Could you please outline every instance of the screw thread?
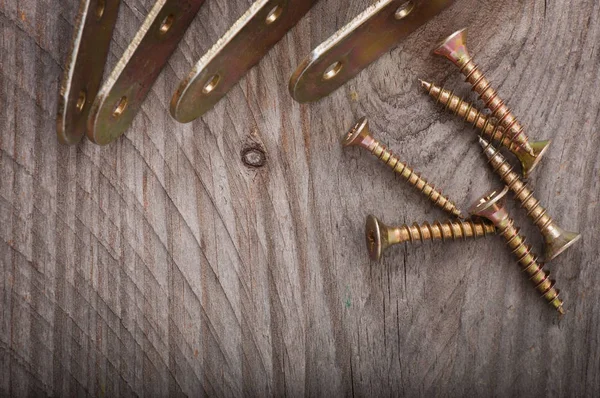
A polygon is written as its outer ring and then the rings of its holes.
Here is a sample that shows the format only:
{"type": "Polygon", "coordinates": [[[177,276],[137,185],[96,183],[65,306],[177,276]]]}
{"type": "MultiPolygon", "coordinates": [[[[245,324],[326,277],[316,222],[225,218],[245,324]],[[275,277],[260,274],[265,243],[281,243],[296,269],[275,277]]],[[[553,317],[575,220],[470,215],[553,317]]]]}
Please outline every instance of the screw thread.
{"type": "Polygon", "coordinates": [[[531,246],[526,244],[525,238],[520,235],[519,229],[515,227],[512,219],[507,217],[496,225],[499,231],[499,234],[503,236],[512,252],[516,257],[521,268],[528,276],[534,287],[550,305],[551,305],[560,313],[564,315],[563,302],[559,297],[560,290],[555,287],[555,281],[549,278],[550,272],[543,269],[544,263],[539,263],[536,255],[532,253],[531,246]]]}
{"type": "Polygon", "coordinates": [[[442,194],[440,190],[436,189],[434,185],[429,183],[426,179],[423,178],[404,162],[401,162],[399,158],[393,154],[393,152],[374,138],[368,150],[381,161],[393,170],[393,172],[399,175],[424,195],[438,207],[454,216],[462,218],[462,214],[455,204],[442,194]]]}
{"type": "Polygon", "coordinates": [[[430,96],[438,103],[442,105],[449,112],[461,118],[467,123],[471,124],[476,128],[487,138],[495,141],[514,152],[518,147],[508,132],[497,124],[493,123],[490,118],[485,115],[471,103],[454,94],[454,92],[431,83],[421,81],[422,85],[430,96]]]}
{"type": "Polygon", "coordinates": [[[466,81],[472,86],[472,90],[478,94],[480,99],[484,102],[485,107],[492,112],[492,116],[498,120],[497,124],[503,127],[510,135],[513,141],[525,149],[531,156],[536,156],[524,132],[524,128],[499,96],[497,92],[491,85],[472,58],[468,57],[463,62],[460,68],[461,73],[466,77],[466,81]]]}
{"type": "Polygon", "coordinates": [[[432,224],[425,222],[420,225],[416,222],[411,225],[404,225],[390,228],[390,239],[389,243],[390,245],[408,242],[412,243],[428,241],[440,241],[485,237],[488,235],[495,234],[495,227],[491,222],[480,220],[475,221],[470,219],[462,221],[447,220],[442,222],[436,220],[432,224]]]}
{"type": "Polygon", "coordinates": [[[488,158],[488,162],[491,166],[493,170],[502,180],[514,194],[516,199],[520,202],[522,208],[526,209],[527,215],[543,234],[545,230],[552,227],[554,223],[552,218],[548,215],[547,211],[534,196],[534,192],[528,186],[513,169],[513,168],[500,152],[499,150],[495,148],[488,142],[481,140],[480,143],[482,146],[485,154],[488,158]]]}

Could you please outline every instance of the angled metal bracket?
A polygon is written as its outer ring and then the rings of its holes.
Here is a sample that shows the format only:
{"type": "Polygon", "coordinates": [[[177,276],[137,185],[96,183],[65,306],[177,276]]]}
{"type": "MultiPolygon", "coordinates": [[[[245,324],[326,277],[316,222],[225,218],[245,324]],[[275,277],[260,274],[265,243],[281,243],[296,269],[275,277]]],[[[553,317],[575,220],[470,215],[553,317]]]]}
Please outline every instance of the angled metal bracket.
{"type": "Polygon", "coordinates": [[[100,87],[111,38],[118,11],[120,0],[82,0],[73,38],[73,42],[60,91],[57,121],[57,133],[59,141],[65,144],[74,144],[80,141],[85,132],[92,142],[102,145],[108,144],[124,133],[131,123],[152,85],[184,34],[204,0],[157,0],[142,25],[105,83],[100,87]]]}
{"type": "Polygon", "coordinates": [[[400,40],[407,36],[454,2],[454,0],[379,0],[311,52],[298,67],[291,77],[288,90],[296,101],[304,103],[318,100],[328,95],[344,84],[375,60],[398,44],[400,40]]]}
{"type": "Polygon", "coordinates": [[[105,62],[107,58],[113,31],[118,13],[120,0],[107,1],[95,0],[81,0],[78,16],[75,23],[73,37],[60,89],[57,116],[57,136],[61,143],[70,145],[78,143],[85,133],[90,107],[98,92],[103,77],[105,62]]]}
{"type": "Polygon", "coordinates": [[[186,78],[182,80],[172,99],[170,108],[172,116],[181,123],[190,122],[199,117],[212,108],[269,50],[273,46],[305,15],[317,0],[258,0],[236,22],[198,62],[192,69],[186,78]]]}

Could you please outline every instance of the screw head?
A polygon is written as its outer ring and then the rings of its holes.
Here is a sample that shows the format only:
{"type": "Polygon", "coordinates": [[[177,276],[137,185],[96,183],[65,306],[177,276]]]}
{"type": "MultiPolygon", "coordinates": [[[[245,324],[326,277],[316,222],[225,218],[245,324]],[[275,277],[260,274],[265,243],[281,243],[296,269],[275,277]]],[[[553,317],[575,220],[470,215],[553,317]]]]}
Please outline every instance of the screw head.
{"type": "Polygon", "coordinates": [[[540,141],[530,142],[530,145],[535,155],[536,156],[531,155],[521,147],[518,147],[515,153],[521,164],[523,176],[525,178],[527,178],[539,163],[549,147],[551,140],[540,141]]]}
{"type": "Polygon", "coordinates": [[[471,58],[466,47],[467,29],[465,28],[453,33],[441,42],[433,52],[434,54],[443,56],[458,66],[461,67],[471,58]]]}
{"type": "Polygon", "coordinates": [[[366,117],[361,117],[352,128],[352,129],[345,134],[342,138],[341,142],[344,147],[353,146],[368,146],[373,140],[366,117]]]}
{"type": "Polygon", "coordinates": [[[368,215],[366,220],[365,227],[365,232],[366,244],[370,259],[376,261],[380,260],[384,248],[382,242],[382,224],[377,218],[372,215],[368,215]]]}
{"type": "Polygon", "coordinates": [[[548,262],[552,260],[562,253],[580,239],[581,235],[578,233],[564,230],[552,222],[543,232],[545,244],[544,260],[548,262]]]}
{"type": "Polygon", "coordinates": [[[495,224],[508,216],[504,208],[504,201],[505,196],[508,191],[508,187],[504,185],[504,188],[500,191],[496,189],[487,193],[471,206],[469,213],[476,216],[487,218],[495,224]]]}

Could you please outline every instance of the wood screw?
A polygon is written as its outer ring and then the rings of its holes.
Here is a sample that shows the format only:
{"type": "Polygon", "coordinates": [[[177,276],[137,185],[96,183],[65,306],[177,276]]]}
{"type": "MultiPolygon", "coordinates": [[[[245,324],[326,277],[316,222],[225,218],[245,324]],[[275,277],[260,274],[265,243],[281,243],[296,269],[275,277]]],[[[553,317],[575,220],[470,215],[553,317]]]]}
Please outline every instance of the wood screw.
{"type": "Polygon", "coordinates": [[[484,102],[486,108],[492,112],[492,117],[496,118],[500,126],[504,127],[509,135],[515,143],[521,146],[531,155],[535,157],[541,157],[544,153],[536,153],[529,143],[524,131],[523,127],[498,95],[497,91],[494,89],[475,63],[469,53],[466,46],[466,42],[467,32],[465,28],[454,33],[447,38],[434,50],[434,54],[444,56],[458,67],[474,91],[479,94],[479,98],[484,102]]]}
{"type": "Polygon", "coordinates": [[[447,220],[442,222],[436,221],[432,224],[425,222],[420,225],[417,222],[410,226],[406,224],[398,227],[391,227],[386,225],[374,216],[370,215],[366,218],[365,233],[367,248],[371,259],[377,261],[380,259],[384,251],[390,246],[407,242],[411,243],[429,241],[440,241],[485,237],[496,232],[494,225],[486,220],[456,220],[458,221],[447,220]]]}
{"type": "Polygon", "coordinates": [[[491,118],[485,115],[472,104],[457,96],[451,91],[440,87],[434,84],[420,80],[422,86],[428,93],[428,94],[449,111],[465,120],[481,131],[482,135],[489,139],[498,142],[509,150],[517,157],[521,164],[523,177],[527,178],[537,165],[548,148],[551,140],[529,142],[537,156],[532,156],[521,146],[515,144],[510,136],[505,129],[493,122],[491,118]]]}
{"type": "Polygon", "coordinates": [[[544,259],[547,263],[556,257],[580,239],[581,235],[577,233],[564,230],[558,226],[548,214],[546,209],[540,205],[540,201],[535,198],[533,190],[529,189],[526,183],[521,180],[518,175],[500,152],[487,141],[481,138],[478,140],[487,158],[489,163],[494,171],[514,194],[516,199],[520,202],[522,207],[527,211],[527,215],[539,229],[544,239],[545,245],[544,259]]]}
{"type": "Polygon", "coordinates": [[[535,288],[549,304],[553,306],[560,314],[564,314],[563,303],[559,296],[560,291],[555,287],[555,281],[550,279],[548,271],[543,270],[543,264],[537,262],[537,256],[531,252],[531,246],[525,243],[525,238],[519,234],[519,229],[514,226],[514,222],[510,217],[504,206],[505,196],[508,190],[508,186],[499,192],[495,191],[483,197],[471,207],[470,213],[475,216],[479,216],[487,219],[495,225],[499,234],[503,236],[506,241],[508,246],[517,259],[522,269],[528,276],[535,288]]]}
{"type": "Polygon", "coordinates": [[[438,207],[454,216],[462,218],[462,214],[453,202],[452,202],[431,184],[429,183],[405,163],[401,162],[387,147],[379,142],[371,135],[367,120],[363,116],[348,133],[343,136],[342,143],[343,147],[354,146],[359,146],[369,151],[399,175],[423,194],[438,207]]]}

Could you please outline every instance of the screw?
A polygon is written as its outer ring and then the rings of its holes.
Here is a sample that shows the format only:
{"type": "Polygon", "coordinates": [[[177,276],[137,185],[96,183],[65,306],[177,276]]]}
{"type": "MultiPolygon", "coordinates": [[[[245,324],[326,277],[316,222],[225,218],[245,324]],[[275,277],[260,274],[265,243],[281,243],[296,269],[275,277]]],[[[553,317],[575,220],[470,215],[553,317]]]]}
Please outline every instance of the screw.
{"type": "Polygon", "coordinates": [[[432,224],[425,222],[422,224],[415,223],[411,226],[405,224],[398,227],[391,227],[386,225],[374,216],[370,215],[366,218],[365,233],[367,248],[371,259],[377,261],[380,259],[384,251],[390,246],[407,242],[414,243],[416,240],[422,242],[426,240],[433,241],[452,239],[451,240],[484,237],[491,234],[495,234],[495,229],[494,225],[487,221],[481,220],[461,220],[455,221],[447,220],[442,222],[436,221],[432,224]]]}
{"type": "Polygon", "coordinates": [[[452,202],[431,184],[429,183],[405,163],[401,162],[399,158],[392,153],[387,147],[376,140],[371,134],[366,118],[362,117],[348,133],[343,136],[342,143],[343,147],[354,146],[359,146],[366,149],[388,166],[399,175],[423,194],[438,207],[454,216],[462,218],[462,214],[453,202],[452,202]]]}
{"type": "Polygon", "coordinates": [[[515,197],[526,211],[528,216],[539,229],[544,239],[545,245],[544,259],[547,263],[556,257],[580,239],[581,235],[574,232],[566,231],[559,227],[547,213],[547,211],[533,195],[533,191],[519,178],[518,174],[514,172],[511,166],[500,152],[484,139],[480,138],[479,142],[494,171],[498,174],[509,189],[513,191],[515,197]]]}
{"type": "Polygon", "coordinates": [[[551,140],[531,142],[530,145],[538,156],[532,156],[520,146],[515,144],[509,133],[504,129],[495,123],[472,104],[458,96],[454,95],[452,91],[444,89],[434,84],[420,80],[422,86],[434,100],[441,104],[449,111],[460,117],[481,131],[483,135],[492,140],[497,141],[503,146],[510,150],[519,160],[521,164],[523,176],[527,178],[537,165],[548,148],[551,140]]]}
{"type": "Polygon", "coordinates": [[[465,28],[454,33],[443,41],[434,51],[434,54],[440,55],[445,57],[457,66],[465,77],[467,82],[471,84],[473,91],[479,94],[479,98],[484,102],[486,108],[492,112],[492,117],[498,118],[498,124],[507,130],[515,143],[521,146],[531,155],[536,157],[541,155],[535,152],[530,144],[522,126],[506,105],[478,67],[474,62],[466,47],[466,40],[467,32],[465,28]]]}
{"type": "Polygon", "coordinates": [[[508,186],[503,189],[500,193],[495,191],[483,197],[471,207],[470,212],[472,215],[486,218],[496,226],[499,234],[503,236],[512,252],[516,257],[523,271],[527,274],[534,285],[536,290],[541,293],[545,300],[557,310],[560,314],[564,314],[563,303],[559,296],[559,289],[554,287],[556,281],[549,279],[549,272],[542,269],[544,264],[538,263],[536,255],[531,252],[531,246],[526,245],[524,237],[519,234],[519,229],[514,226],[514,222],[510,217],[504,206],[504,197],[508,190],[508,186]]]}

